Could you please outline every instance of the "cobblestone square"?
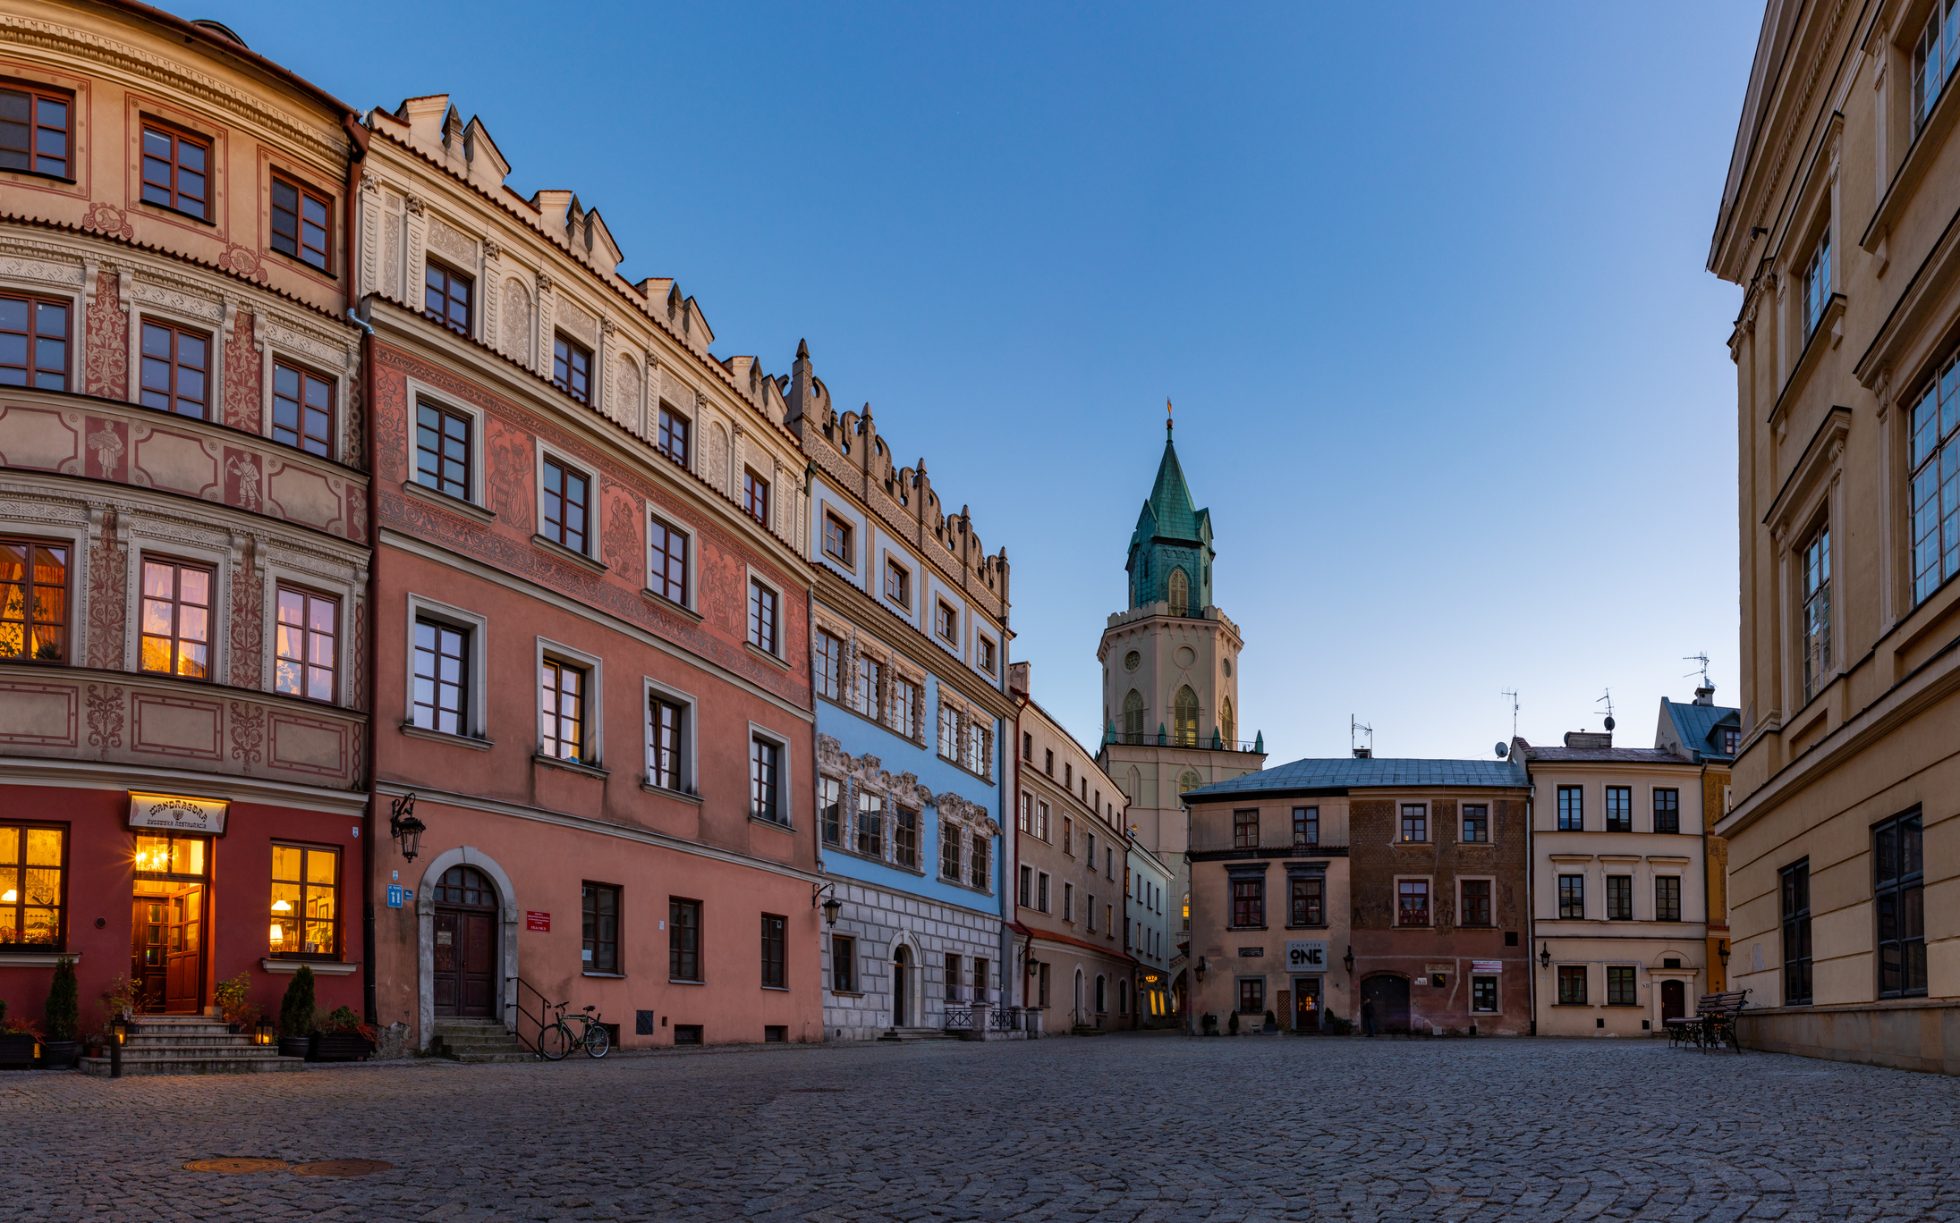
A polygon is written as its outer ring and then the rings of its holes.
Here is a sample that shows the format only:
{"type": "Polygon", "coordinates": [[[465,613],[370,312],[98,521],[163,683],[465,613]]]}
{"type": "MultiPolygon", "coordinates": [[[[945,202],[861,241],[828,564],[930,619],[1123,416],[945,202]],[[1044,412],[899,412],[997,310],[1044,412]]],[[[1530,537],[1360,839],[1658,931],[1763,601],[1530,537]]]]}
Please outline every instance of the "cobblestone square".
{"type": "Polygon", "coordinates": [[[813,1047],[503,1066],[377,1065],[278,1075],[100,1080],[46,1072],[0,1077],[0,1122],[11,1146],[0,1172],[7,1217],[43,1219],[1004,1219],[1243,1220],[1275,1218],[1960,1219],[1960,1080],[1768,1054],[1703,1054],[1646,1042],[1323,1040],[1121,1036],[1024,1044],[813,1047]],[[223,1156],[276,1161],[383,1160],[393,1169],[357,1176],[312,1175],[285,1168],[233,1174],[185,1170],[186,1162],[223,1156]]]}

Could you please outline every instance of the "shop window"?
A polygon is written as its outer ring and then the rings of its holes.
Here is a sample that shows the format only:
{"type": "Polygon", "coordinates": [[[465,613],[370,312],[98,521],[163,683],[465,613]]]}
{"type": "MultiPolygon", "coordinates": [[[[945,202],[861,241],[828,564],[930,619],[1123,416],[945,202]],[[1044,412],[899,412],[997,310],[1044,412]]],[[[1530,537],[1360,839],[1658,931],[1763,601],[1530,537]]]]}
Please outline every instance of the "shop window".
{"type": "Polygon", "coordinates": [[[142,563],[141,670],[198,679],[209,679],[211,614],[213,575],[210,569],[194,564],[145,558],[142,563]]]}
{"type": "Polygon", "coordinates": [[[0,661],[67,662],[68,546],[29,540],[0,538],[0,661]]]}
{"type": "Polygon", "coordinates": [[[59,951],[66,947],[64,914],[67,828],[63,826],[0,822],[0,951],[59,951]]]}
{"type": "Polygon", "coordinates": [[[621,973],[620,939],[621,889],[615,885],[587,882],[582,885],[582,965],[585,973],[616,974],[621,973]]]}
{"type": "Polygon", "coordinates": [[[272,956],[333,958],[339,954],[338,923],[339,853],[336,849],[273,843],[272,852],[269,949],[272,956]]]}
{"type": "Polygon", "coordinates": [[[1471,978],[1471,1009],[1473,1013],[1494,1014],[1499,1011],[1499,977],[1489,975],[1478,975],[1471,978]]]}

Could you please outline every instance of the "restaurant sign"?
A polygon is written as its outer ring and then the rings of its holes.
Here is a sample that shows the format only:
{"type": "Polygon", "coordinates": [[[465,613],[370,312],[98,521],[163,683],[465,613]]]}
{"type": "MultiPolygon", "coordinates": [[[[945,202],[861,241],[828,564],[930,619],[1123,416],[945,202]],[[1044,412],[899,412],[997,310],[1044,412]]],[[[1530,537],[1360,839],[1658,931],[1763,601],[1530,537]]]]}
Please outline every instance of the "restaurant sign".
{"type": "Polygon", "coordinates": [[[192,797],[130,792],[129,827],[155,829],[183,833],[220,835],[224,834],[229,805],[227,801],[192,797]]]}

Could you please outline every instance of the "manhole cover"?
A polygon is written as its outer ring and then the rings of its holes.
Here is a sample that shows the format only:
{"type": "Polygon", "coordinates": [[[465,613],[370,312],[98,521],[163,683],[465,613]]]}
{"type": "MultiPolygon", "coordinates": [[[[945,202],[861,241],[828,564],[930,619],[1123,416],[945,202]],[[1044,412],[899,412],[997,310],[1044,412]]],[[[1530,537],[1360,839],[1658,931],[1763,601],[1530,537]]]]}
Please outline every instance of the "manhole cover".
{"type": "Polygon", "coordinates": [[[298,1175],[311,1176],[356,1177],[369,1175],[393,1169],[394,1165],[385,1161],[355,1158],[314,1161],[295,1165],[290,1169],[298,1175]]]}
{"type": "Polygon", "coordinates": [[[183,1169],[194,1172],[233,1175],[280,1171],[289,1168],[287,1162],[279,1159],[246,1157],[221,1157],[188,1161],[183,1169]]]}

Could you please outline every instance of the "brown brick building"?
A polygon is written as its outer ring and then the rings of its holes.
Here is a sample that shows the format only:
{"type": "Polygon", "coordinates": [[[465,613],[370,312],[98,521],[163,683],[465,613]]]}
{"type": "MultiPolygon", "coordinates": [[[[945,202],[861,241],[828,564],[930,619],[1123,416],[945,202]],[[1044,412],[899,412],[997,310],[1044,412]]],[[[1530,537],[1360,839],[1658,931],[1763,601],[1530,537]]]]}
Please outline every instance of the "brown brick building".
{"type": "Polygon", "coordinates": [[[1505,761],[1396,760],[1367,758],[1307,759],[1191,791],[1191,959],[1194,969],[1193,1027],[1239,1011],[1241,1029],[1256,1027],[1269,1009],[1287,1029],[1325,1029],[1332,1018],[1388,1032],[1523,1034],[1530,1030],[1532,1004],[1527,917],[1527,782],[1521,766],[1505,761]]]}

